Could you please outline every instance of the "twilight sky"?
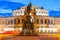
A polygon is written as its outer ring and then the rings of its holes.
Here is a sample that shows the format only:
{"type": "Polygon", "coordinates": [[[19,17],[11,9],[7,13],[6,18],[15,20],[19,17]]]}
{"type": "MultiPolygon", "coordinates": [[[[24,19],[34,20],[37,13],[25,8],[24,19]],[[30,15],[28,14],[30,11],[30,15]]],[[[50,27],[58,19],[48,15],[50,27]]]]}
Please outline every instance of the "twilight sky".
{"type": "Polygon", "coordinates": [[[19,7],[24,6],[29,4],[30,1],[33,5],[35,5],[41,7],[42,5],[45,9],[49,10],[49,16],[60,16],[60,0],[0,0],[0,16],[11,16],[12,14],[12,10],[17,9],[19,7]]]}

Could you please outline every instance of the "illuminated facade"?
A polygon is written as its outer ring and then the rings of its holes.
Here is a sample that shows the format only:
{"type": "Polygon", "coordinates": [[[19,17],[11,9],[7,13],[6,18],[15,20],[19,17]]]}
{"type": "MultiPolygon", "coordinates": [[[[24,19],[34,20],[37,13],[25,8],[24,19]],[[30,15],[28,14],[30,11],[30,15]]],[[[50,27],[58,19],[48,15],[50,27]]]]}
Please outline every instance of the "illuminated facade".
{"type": "Polygon", "coordinates": [[[30,30],[34,30],[34,32],[38,33],[57,33],[59,31],[60,33],[59,27],[60,29],[60,18],[52,17],[49,16],[48,10],[46,10],[42,7],[38,7],[33,5],[31,3],[28,5],[23,7],[18,9],[19,10],[13,10],[13,16],[11,17],[2,18],[1,16],[0,21],[0,27],[3,28],[21,28],[19,29],[24,31],[25,29],[25,33],[27,31],[28,33],[28,29],[30,33],[31,32],[32,34],[33,31],[30,30]]]}

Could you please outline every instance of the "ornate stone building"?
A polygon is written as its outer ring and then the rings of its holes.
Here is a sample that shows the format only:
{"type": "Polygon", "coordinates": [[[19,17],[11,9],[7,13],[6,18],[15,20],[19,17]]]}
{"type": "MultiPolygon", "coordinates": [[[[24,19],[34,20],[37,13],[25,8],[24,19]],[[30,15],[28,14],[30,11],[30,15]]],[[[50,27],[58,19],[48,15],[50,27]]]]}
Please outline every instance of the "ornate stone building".
{"type": "MultiPolygon", "coordinates": [[[[42,7],[38,7],[33,5],[30,3],[29,5],[22,7],[17,10],[13,10],[12,13],[13,11],[13,16],[9,17],[6,17],[2,18],[1,16],[0,21],[0,27],[3,28],[20,28],[24,31],[25,29],[25,33],[27,31],[28,33],[28,30],[33,30],[36,32],[49,32],[56,31],[57,32],[59,30],[57,30],[60,26],[60,18],[52,17],[49,16],[49,14],[48,10],[46,10],[42,7]],[[46,31],[44,31],[44,30],[45,30],[46,31]],[[47,30],[48,30],[49,31],[47,31],[47,30]]],[[[34,31],[30,31],[32,32],[34,31]]]]}

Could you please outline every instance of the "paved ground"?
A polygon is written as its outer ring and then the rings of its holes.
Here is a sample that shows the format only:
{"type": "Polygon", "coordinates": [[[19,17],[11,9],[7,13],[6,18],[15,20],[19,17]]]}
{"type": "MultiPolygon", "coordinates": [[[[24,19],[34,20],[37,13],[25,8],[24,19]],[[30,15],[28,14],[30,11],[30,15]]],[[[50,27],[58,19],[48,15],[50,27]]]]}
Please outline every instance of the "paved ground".
{"type": "Polygon", "coordinates": [[[6,38],[0,39],[3,40],[59,40],[58,37],[54,36],[48,36],[42,35],[40,36],[17,36],[6,38]]]}

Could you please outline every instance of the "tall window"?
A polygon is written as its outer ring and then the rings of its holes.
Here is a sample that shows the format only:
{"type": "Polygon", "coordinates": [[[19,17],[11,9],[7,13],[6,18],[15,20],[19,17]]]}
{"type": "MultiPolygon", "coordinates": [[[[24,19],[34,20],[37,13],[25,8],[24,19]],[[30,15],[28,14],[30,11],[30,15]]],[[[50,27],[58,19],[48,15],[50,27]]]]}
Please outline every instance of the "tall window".
{"type": "Polygon", "coordinates": [[[45,18],[45,23],[46,25],[47,21],[45,18]]]}
{"type": "Polygon", "coordinates": [[[37,19],[37,24],[39,24],[39,19],[37,19]]]}
{"type": "Polygon", "coordinates": [[[14,24],[16,24],[16,18],[14,21],[14,24]]]}
{"type": "Polygon", "coordinates": [[[45,19],[45,23],[46,25],[48,21],[48,24],[50,24],[50,20],[49,19],[45,19]]]}
{"type": "Polygon", "coordinates": [[[13,24],[13,20],[11,20],[11,24],[13,24]]]}
{"type": "Polygon", "coordinates": [[[20,23],[20,19],[18,19],[18,25],[20,23]]]}
{"type": "Polygon", "coordinates": [[[51,24],[53,24],[53,20],[51,20],[51,24]]]}
{"type": "Polygon", "coordinates": [[[50,24],[50,20],[48,20],[48,24],[50,24]]]}
{"type": "Polygon", "coordinates": [[[9,19],[8,24],[10,24],[10,20],[9,19]]]}
{"type": "Polygon", "coordinates": [[[43,24],[43,19],[40,20],[41,24],[43,24]]]}
{"type": "Polygon", "coordinates": [[[22,11],[21,12],[22,14],[22,11]]]}

